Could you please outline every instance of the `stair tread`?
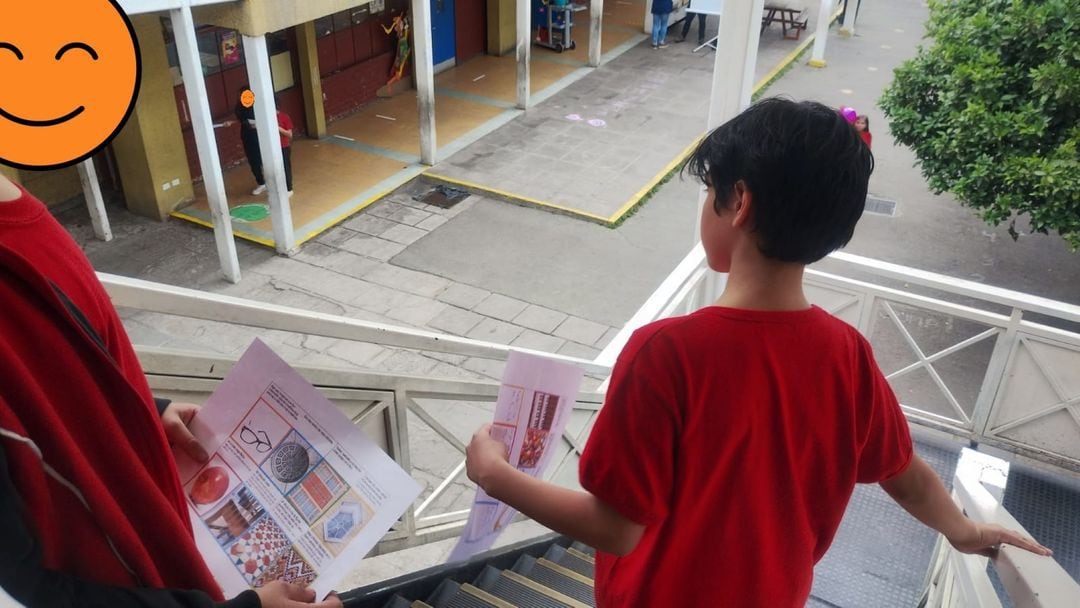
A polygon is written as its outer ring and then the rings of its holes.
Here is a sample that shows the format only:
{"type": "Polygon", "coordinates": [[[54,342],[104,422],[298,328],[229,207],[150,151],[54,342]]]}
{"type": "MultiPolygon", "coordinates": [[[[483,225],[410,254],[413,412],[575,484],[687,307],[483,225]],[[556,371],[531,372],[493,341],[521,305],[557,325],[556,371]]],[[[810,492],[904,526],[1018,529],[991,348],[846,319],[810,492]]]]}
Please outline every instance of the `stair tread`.
{"type": "Polygon", "coordinates": [[[590,606],[594,606],[595,600],[594,586],[575,577],[587,578],[583,576],[553,564],[554,568],[548,566],[545,559],[530,570],[525,576],[558,592],[590,606]],[[574,576],[569,576],[563,573],[568,573],[574,576]]]}
{"type": "Polygon", "coordinates": [[[557,559],[550,560],[568,569],[579,573],[590,578],[595,578],[595,565],[593,562],[583,559],[577,555],[567,552],[557,559]]]}

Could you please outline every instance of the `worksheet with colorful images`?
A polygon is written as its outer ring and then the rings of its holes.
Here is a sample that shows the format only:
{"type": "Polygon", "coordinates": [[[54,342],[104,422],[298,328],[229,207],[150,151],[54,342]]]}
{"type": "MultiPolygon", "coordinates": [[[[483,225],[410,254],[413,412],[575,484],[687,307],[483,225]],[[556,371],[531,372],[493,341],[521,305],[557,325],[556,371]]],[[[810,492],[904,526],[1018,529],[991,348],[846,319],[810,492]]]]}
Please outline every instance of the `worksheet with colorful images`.
{"type": "Polygon", "coordinates": [[[176,457],[200,551],[228,597],[277,579],[313,587],[321,599],[369,552],[420,493],[421,487],[314,387],[257,339],[230,371],[190,425],[193,432],[212,457],[202,466],[178,451],[176,457]]]}
{"type": "MultiPolygon", "coordinates": [[[[540,476],[547,468],[565,428],[580,388],[583,371],[574,365],[513,351],[508,359],[497,399],[491,435],[506,445],[511,463],[520,470],[535,477],[540,476]]],[[[459,541],[448,559],[449,563],[461,561],[490,548],[501,531],[511,523],[516,511],[478,489],[468,521],[459,541]]]]}

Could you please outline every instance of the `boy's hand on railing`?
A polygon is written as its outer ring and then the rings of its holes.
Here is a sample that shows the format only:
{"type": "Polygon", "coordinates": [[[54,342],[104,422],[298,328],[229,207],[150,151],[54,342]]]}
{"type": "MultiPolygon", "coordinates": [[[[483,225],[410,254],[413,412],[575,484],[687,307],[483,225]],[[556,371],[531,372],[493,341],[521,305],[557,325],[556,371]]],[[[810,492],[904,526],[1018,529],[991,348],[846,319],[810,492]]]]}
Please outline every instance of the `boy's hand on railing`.
{"type": "Polygon", "coordinates": [[[1001,545],[1006,544],[1018,547],[1039,555],[1046,556],[1052,555],[1052,550],[1014,531],[995,524],[980,524],[973,522],[963,537],[949,538],[950,544],[957,550],[963,553],[976,554],[991,557],[1001,545]]]}
{"type": "Polygon", "coordinates": [[[466,470],[468,478],[487,491],[487,483],[491,477],[500,467],[508,465],[508,451],[505,444],[495,439],[490,436],[491,424],[485,424],[474,434],[466,450],[466,470]]]}

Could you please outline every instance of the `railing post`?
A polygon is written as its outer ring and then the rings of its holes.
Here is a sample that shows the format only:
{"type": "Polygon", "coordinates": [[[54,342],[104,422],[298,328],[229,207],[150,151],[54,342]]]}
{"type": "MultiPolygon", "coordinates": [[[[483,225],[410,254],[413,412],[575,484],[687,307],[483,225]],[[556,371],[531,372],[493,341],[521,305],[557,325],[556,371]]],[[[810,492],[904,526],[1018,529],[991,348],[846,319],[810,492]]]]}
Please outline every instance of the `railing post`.
{"type": "Polygon", "coordinates": [[[1004,332],[998,336],[978,395],[972,417],[973,431],[979,438],[987,435],[992,416],[992,410],[1002,383],[1009,360],[1017,340],[1017,335],[1022,322],[1023,311],[1019,308],[1014,308],[1004,332]]]}

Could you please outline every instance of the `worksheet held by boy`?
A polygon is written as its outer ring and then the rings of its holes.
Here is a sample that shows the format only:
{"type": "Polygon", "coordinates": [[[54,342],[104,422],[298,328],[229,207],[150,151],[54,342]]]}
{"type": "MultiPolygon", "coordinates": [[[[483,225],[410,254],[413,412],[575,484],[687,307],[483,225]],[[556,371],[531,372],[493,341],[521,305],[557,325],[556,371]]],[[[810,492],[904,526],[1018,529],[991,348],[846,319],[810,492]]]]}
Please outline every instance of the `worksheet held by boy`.
{"type": "Polygon", "coordinates": [[[210,455],[208,463],[198,464],[177,449],[176,458],[198,547],[227,598],[277,579],[312,587],[320,598],[325,597],[380,539],[422,491],[419,485],[314,387],[257,339],[230,371],[193,420],[190,429],[210,455]]]}
{"type": "MultiPolygon", "coordinates": [[[[510,462],[518,469],[535,477],[542,475],[549,463],[561,438],[579,391],[584,371],[573,365],[519,352],[510,352],[497,399],[491,436],[503,442],[507,448],[510,462]]],[[[482,489],[478,489],[468,521],[459,542],[451,553],[447,563],[462,561],[490,548],[503,529],[510,524],[517,511],[488,496],[482,489]]]]}

